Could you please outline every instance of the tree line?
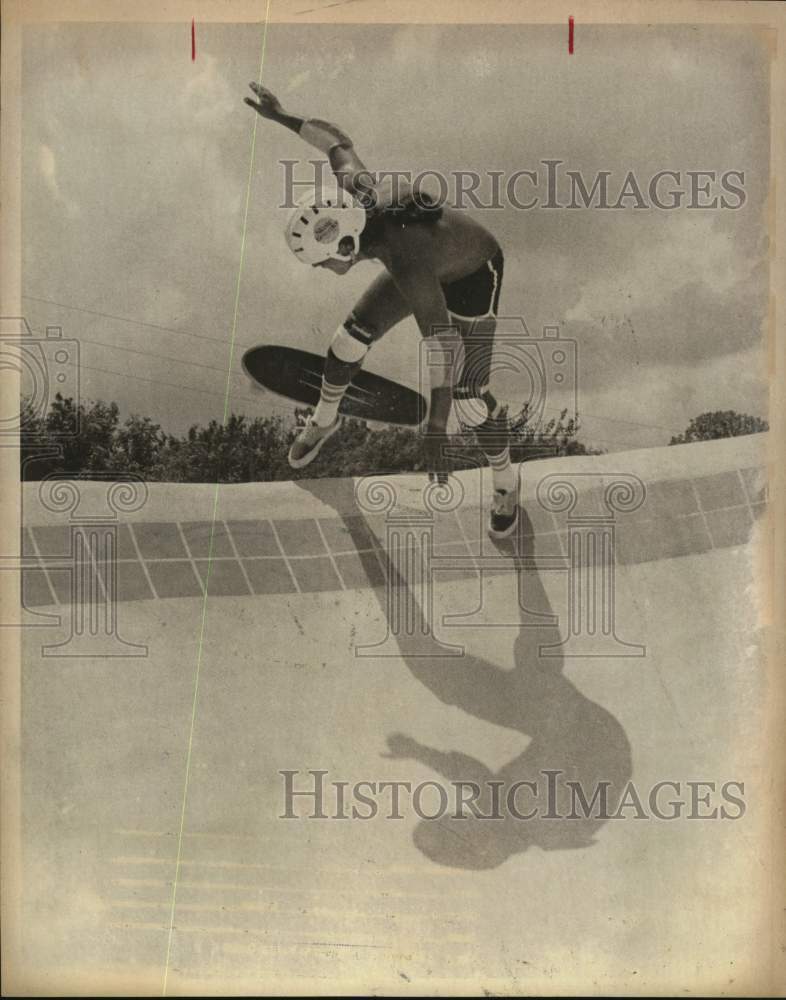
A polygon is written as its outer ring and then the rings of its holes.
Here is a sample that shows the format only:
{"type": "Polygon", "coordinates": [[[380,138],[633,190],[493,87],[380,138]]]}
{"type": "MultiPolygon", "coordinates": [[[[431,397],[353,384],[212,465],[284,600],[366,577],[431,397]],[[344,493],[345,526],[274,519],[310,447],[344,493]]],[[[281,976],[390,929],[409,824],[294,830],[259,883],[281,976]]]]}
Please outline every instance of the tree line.
{"type": "MultiPolygon", "coordinates": [[[[148,481],[230,483],[387,474],[424,471],[423,439],[415,428],[390,426],[373,430],[361,419],[345,418],[341,432],[327,442],[316,461],[303,470],[293,470],[286,461],[289,447],[311,410],[297,408],[291,417],[255,417],[233,414],[223,423],[213,419],[206,425],[194,424],[181,436],[166,433],[156,421],[134,414],[122,421],[117,404],[98,401],[79,402],[57,395],[45,416],[36,413],[29,400],[23,400],[21,427],[22,477],[31,481],[54,473],[87,477],[104,473],[133,474],[148,481]]],[[[551,456],[598,453],[578,441],[579,423],[564,412],[537,428],[532,426],[525,409],[512,422],[511,458],[517,462],[551,456]]],[[[473,467],[485,461],[469,435],[457,434],[449,439],[452,469],[473,467]]]]}
{"type": "MultiPolygon", "coordinates": [[[[286,459],[289,447],[311,410],[297,408],[291,417],[256,417],[233,414],[223,423],[213,419],[206,425],[193,424],[181,437],[166,432],[150,418],[134,414],[121,421],[118,404],[99,401],[76,402],[58,394],[45,415],[37,414],[28,398],[21,402],[21,462],[23,479],[37,480],[51,474],[87,477],[106,473],[131,474],[149,481],[233,483],[416,472],[425,470],[422,440],[415,428],[388,426],[374,431],[362,420],[345,417],[342,431],[327,442],[316,461],[303,470],[293,470],[286,459]]],[[[578,441],[579,421],[563,412],[543,425],[534,426],[525,408],[511,422],[511,453],[513,462],[577,454],[601,454],[578,441]]],[[[766,420],[733,411],[709,411],[693,419],[684,433],[671,438],[670,445],[756,433],[769,429],[766,420]]],[[[471,468],[485,461],[468,433],[449,438],[452,469],[471,468]]]]}

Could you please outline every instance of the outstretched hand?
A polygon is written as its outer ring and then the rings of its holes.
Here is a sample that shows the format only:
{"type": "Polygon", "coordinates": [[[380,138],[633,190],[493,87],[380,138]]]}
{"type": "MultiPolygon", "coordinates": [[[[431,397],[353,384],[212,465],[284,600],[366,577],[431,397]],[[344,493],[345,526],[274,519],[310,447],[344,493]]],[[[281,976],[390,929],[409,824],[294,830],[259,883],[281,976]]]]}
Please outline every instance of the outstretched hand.
{"type": "Polygon", "coordinates": [[[410,737],[400,733],[394,733],[387,738],[388,752],[380,755],[385,758],[392,759],[412,759],[417,758],[420,745],[417,741],[410,737]]]}
{"type": "Polygon", "coordinates": [[[269,90],[258,83],[251,82],[249,86],[257,97],[256,101],[248,97],[244,98],[244,102],[254,109],[264,118],[272,119],[282,114],[282,107],[277,97],[269,90]]]}

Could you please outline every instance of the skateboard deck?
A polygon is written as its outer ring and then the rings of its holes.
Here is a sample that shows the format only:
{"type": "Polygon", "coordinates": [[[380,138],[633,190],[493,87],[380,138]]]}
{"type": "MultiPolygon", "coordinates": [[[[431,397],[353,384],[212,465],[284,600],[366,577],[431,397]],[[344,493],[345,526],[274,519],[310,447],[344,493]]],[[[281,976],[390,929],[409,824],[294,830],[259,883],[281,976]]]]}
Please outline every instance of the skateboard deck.
{"type": "MultiPolygon", "coordinates": [[[[304,350],[279,345],[263,345],[248,350],[242,357],[243,369],[252,380],[265,389],[300,404],[315,407],[319,400],[324,361],[324,357],[304,350]]],[[[427,402],[420,393],[382,376],[361,370],[356,375],[347,390],[339,409],[340,414],[379,423],[415,426],[423,422],[427,412],[427,402]]]]}

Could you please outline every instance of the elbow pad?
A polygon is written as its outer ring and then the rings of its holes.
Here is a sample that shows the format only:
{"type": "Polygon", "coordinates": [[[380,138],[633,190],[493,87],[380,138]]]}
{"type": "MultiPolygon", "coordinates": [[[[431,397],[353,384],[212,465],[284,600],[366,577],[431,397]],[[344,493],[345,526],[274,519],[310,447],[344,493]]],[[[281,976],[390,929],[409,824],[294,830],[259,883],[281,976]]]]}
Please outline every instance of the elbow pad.
{"type": "Polygon", "coordinates": [[[352,141],[345,133],[330,123],[317,119],[307,119],[300,128],[299,135],[308,143],[327,155],[337,146],[352,147],[352,141]]]}

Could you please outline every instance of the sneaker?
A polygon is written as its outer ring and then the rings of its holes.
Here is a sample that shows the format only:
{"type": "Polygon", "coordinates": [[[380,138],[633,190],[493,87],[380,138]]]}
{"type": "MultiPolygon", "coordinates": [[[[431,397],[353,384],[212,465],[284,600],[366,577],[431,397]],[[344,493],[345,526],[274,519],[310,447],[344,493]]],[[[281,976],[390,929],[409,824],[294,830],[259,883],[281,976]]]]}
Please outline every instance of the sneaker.
{"type": "Polygon", "coordinates": [[[290,466],[296,469],[303,468],[312,462],[316,457],[324,443],[339,429],[341,417],[337,417],[334,423],[326,427],[321,427],[313,422],[313,417],[309,417],[304,426],[290,447],[288,458],[290,466]]]}
{"type": "Polygon", "coordinates": [[[504,490],[496,490],[493,497],[489,531],[491,537],[499,540],[507,538],[515,531],[518,519],[517,493],[504,490]]]}

